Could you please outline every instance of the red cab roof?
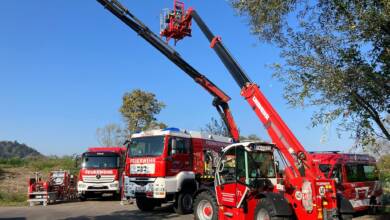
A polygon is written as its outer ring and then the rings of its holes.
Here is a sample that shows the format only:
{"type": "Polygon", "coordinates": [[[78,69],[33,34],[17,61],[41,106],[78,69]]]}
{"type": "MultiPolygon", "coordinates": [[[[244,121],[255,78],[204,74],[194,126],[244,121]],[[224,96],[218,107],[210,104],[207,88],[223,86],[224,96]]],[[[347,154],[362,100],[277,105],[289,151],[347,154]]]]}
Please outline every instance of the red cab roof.
{"type": "Polygon", "coordinates": [[[92,147],[88,148],[88,152],[109,152],[122,153],[127,151],[126,147],[113,146],[109,146],[107,147],[92,147]]]}
{"type": "Polygon", "coordinates": [[[367,154],[362,154],[342,153],[338,152],[334,151],[335,152],[310,152],[314,161],[316,162],[329,163],[334,163],[337,161],[342,163],[343,162],[366,162],[374,163],[376,162],[375,158],[367,154]]]}

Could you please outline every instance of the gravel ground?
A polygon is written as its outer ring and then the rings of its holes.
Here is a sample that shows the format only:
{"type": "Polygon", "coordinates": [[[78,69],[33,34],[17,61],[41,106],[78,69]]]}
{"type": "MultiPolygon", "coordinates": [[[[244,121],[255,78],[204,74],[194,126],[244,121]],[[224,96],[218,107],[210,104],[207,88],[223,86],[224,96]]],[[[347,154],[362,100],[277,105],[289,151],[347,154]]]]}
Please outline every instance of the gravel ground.
{"type": "MultiPolygon", "coordinates": [[[[116,201],[88,201],[84,202],[73,202],[51,205],[45,207],[41,206],[27,207],[0,207],[0,219],[5,219],[22,220],[26,219],[49,220],[59,219],[64,220],[87,220],[91,219],[102,220],[108,219],[125,220],[159,220],[163,219],[176,220],[187,220],[194,219],[193,215],[178,215],[174,213],[171,206],[165,206],[156,209],[152,212],[140,212],[135,205],[120,205],[120,202],[116,201]]],[[[384,219],[389,220],[390,216],[382,217],[377,216],[361,215],[362,216],[355,217],[354,220],[369,220],[384,219]]]]}
{"type": "Polygon", "coordinates": [[[49,220],[57,219],[76,220],[84,220],[91,219],[102,220],[106,219],[127,220],[159,220],[163,219],[178,220],[188,220],[193,219],[193,215],[185,215],[181,216],[173,212],[172,206],[164,206],[160,208],[156,208],[153,212],[140,212],[135,205],[120,205],[120,201],[87,201],[85,202],[74,202],[51,205],[45,207],[41,206],[27,207],[0,207],[0,219],[11,219],[20,220],[24,219],[49,220]]]}

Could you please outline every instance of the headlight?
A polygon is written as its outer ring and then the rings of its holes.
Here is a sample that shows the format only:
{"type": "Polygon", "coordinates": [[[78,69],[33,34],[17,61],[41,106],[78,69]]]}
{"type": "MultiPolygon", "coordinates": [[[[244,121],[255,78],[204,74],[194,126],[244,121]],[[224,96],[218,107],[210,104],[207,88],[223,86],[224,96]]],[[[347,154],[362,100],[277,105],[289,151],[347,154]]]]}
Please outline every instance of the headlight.
{"type": "Polygon", "coordinates": [[[110,184],[110,186],[111,188],[118,187],[118,183],[113,183],[115,184],[110,184]]]}

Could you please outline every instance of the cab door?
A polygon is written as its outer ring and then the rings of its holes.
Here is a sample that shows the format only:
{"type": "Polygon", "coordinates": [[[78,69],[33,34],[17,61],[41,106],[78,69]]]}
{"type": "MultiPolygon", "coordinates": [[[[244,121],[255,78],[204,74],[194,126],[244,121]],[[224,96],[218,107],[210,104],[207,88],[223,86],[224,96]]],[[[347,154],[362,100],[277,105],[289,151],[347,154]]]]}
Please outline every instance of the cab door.
{"type": "Polygon", "coordinates": [[[180,172],[181,171],[187,171],[191,170],[191,163],[192,161],[190,156],[191,152],[191,141],[189,138],[177,137],[172,136],[169,138],[168,147],[168,153],[169,163],[165,164],[167,165],[167,172],[168,176],[174,175],[180,172]]]}
{"type": "Polygon", "coordinates": [[[220,161],[218,165],[218,169],[216,173],[216,193],[219,205],[230,207],[240,207],[242,203],[248,188],[246,185],[246,162],[245,157],[247,156],[246,152],[242,146],[236,146],[227,150],[222,156],[220,161]]]}

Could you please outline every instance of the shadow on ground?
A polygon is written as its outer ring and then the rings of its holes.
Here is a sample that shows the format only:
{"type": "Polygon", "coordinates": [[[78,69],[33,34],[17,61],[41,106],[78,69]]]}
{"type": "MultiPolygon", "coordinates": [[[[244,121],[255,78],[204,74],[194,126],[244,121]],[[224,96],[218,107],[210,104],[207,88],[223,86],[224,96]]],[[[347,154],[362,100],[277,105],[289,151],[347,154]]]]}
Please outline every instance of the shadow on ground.
{"type": "Polygon", "coordinates": [[[156,209],[150,212],[144,212],[137,210],[129,210],[112,212],[112,213],[107,215],[93,216],[81,216],[62,219],[65,220],[88,220],[92,219],[97,220],[106,220],[110,219],[123,220],[155,220],[168,219],[177,218],[181,215],[176,214],[173,210],[172,206],[164,206],[166,207],[154,208],[156,209]]]}

